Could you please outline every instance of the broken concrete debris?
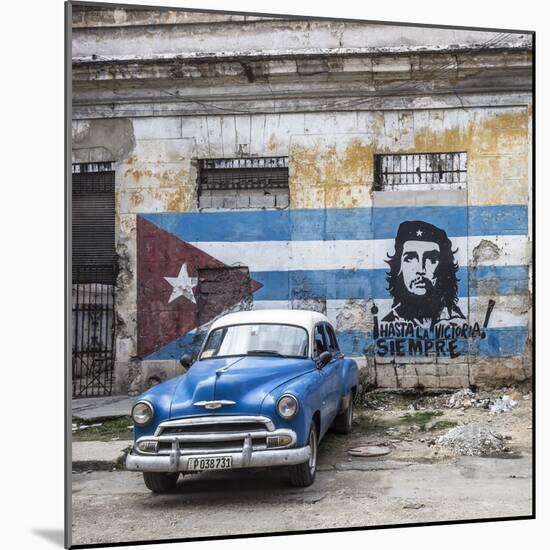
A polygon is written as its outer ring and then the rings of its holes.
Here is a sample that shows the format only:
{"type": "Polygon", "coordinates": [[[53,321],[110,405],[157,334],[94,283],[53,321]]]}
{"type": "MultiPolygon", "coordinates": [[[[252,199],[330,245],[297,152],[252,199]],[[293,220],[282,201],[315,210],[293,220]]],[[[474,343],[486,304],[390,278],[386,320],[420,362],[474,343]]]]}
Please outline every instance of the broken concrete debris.
{"type": "Polygon", "coordinates": [[[467,388],[468,389],[462,389],[452,394],[448,399],[447,406],[451,408],[465,409],[474,406],[478,408],[487,409],[492,413],[499,413],[508,411],[518,403],[509,396],[507,394],[497,398],[476,398],[476,394],[471,389],[467,388]]]}
{"type": "Polygon", "coordinates": [[[474,394],[471,389],[467,388],[466,389],[462,389],[456,392],[451,395],[448,401],[448,408],[458,408],[467,407],[471,406],[474,399],[474,394]]]}
{"type": "Polygon", "coordinates": [[[437,444],[448,448],[458,455],[475,456],[494,454],[504,452],[508,450],[502,436],[489,428],[479,424],[469,424],[450,429],[445,435],[441,436],[437,439],[437,444]]]}
{"type": "Polygon", "coordinates": [[[493,413],[499,413],[506,412],[512,409],[512,408],[518,403],[509,397],[509,396],[505,395],[500,399],[497,399],[490,407],[490,411],[493,413]]]}

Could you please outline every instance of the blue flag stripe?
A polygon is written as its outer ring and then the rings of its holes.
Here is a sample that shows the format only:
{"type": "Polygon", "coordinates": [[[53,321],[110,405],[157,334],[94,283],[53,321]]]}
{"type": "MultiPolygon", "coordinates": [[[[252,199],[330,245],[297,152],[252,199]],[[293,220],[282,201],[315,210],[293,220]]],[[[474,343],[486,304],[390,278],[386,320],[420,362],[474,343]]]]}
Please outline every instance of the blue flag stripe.
{"type": "MultiPolygon", "coordinates": [[[[485,338],[476,338],[468,340],[458,339],[456,346],[459,353],[464,356],[469,351],[470,355],[491,356],[520,356],[525,352],[528,334],[528,327],[509,327],[505,328],[493,328],[485,329],[485,338]]],[[[185,353],[197,353],[206,334],[205,332],[199,333],[194,331],[168,344],[144,359],[148,360],[178,359],[185,353]]],[[[356,331],[339,331],[337,335],[341,348],[345,355],[351,357],[360,357],[366,354],[373,355],[374,351],[374,344],[371,333],[356,331]]]]}
{"type": "Polygon", "coordinates": [[[391,239],[395,237],[399,224],[407,220],[421,220],[443,228],[449,237],[491,235],[523,235],[528,233],[528,207],[523,205],[504,205],[500,206],[468,206],[402,207],[335,209],[318,209],[165,213],[140,214],[144,218],[184,241],[193,242],[300,241],[323,240],[391,239]]]}
{"type": "MultiPolygon", "coordinates": [[[[463,356],[467,354],[485,356],[520,356],[525,352],[528,333],[527,327],[507,327],[496,329],[484,329],[485,338],[461,339],[456,340],[457,351],[463,356]]],[[[338,333],[339,344],[346,355],[351,356],[374,355],[374,342],[370,333],[355,331],[344,331],[338,333]]]]}
{"type": "MultiPolygon", "coordinates": [[[[250,277],[265,286],[254,292],[254,300],[283,300],[316,298],[321,299],[381,299],[390,297],[387,290],[386,269],[368,269],[366,270],[333,270],[273,271],[251,272],[250,277]]],[[[520,295],[528,293],[528,266],[485,266],[474,268],[458,268],[458,297],[486,295],[520,295]]]]}

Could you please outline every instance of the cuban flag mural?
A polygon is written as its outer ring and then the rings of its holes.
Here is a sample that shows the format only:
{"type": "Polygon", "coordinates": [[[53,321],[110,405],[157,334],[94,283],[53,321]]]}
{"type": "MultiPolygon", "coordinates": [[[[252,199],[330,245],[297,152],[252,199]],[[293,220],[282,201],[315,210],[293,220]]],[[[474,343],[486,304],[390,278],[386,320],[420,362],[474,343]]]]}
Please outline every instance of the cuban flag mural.
{"type": "Polygon", "coordinates": [[[501,356],[522,355],[527,339],[527,314],[513,313],[504,305],[510,300],[524,300],[528,294],[529,276],[526,258],[528,247],[528,211],[526,205],[493,206],[401,206],[343,209],[257,210],[140,214],[137,223],[138,257],[138,347],[142,359],[178,359],[182,354],[196,351],[211,321],[225,312],[242,308],[315,308],[325,313],[336,327],[343,352],[352,357],[432,356],[453,359],[464,355],[501,356]]]}
{"type": "Polygon", "coordinates": [[[223,274],[230,279],[221,282],[226,289],[222,300],[201,304],[198,283],[199,272],[210,270],[215,271],[228,266],[198,247],[167,231],[143,217],[138,216],[137,230],[138,246],[138,353],[145,358],[152,356],[162,358],[170,357],[179,358],[183,353],[192,351],[200,345],[202,332],[197,336],[198,325],[208,323],[227,310],[239,304],[261,286],[258,282],[251,280],[240,270],[224,270],[223,274]]]}

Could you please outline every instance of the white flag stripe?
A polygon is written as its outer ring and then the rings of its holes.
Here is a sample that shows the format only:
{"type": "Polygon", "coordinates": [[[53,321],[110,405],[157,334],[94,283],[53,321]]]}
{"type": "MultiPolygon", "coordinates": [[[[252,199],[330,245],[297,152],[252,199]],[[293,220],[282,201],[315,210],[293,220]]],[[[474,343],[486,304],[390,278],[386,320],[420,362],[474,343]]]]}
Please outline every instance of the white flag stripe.
{"type": "MultiPolygon", "coordinates": [[[[254,272],[273,271],[355,269],[387,269],[386,256],[394,253],[394,239],[378,240],[299,241],[212,242],[192,242],[193,245],[228,265],[244,265],[254,272]]],[[[476,265],[483,266],[526,265],[529,261],[528,255],[529,247],[528,237],[524,235],[517,236],[492,236],[458,237],[451,239],[453,250],[458,249],[454,257],[460,266],[476,265]]]]}
{"type": "MultiPolygon", "coordinates": [[[[372,326],[372,317],[371,309],[374,301],[355,299],[352,304],[347,300],[326,300],[326,315],[338,331],[349,330],[370,330],[372,326]],[[344,312],[350,316],[343,316],[344,312]]],[[[488,327],[493,328],[523,327],[528,325],[528,296],[520,295],[491,297],[495,302],[489,321],[488,327]]],[[[469,298],[464,297],[459,299],[458,306],[466,317],[470,316],[470,322],[478,322],[481,326],[484,321],[490,297],[478,296],[469,298]]],[[[254,309],[315,309],[314,300],[295,300],[291,302],[286,300],[276,301],[255,301],[253,305],[254,309]]],[[[380,319],[390,311],[392,303],[391,299],[374,300],[378,310],[378,318],[380,319]]]]}

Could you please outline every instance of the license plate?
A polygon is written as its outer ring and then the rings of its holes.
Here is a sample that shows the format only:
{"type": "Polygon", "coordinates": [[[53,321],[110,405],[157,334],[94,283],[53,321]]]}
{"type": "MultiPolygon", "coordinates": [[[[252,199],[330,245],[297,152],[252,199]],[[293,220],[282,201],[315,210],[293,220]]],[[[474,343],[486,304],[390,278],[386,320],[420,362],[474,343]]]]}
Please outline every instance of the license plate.
{"type": "Polygon", "coordinates": [[[209,470],[232,469],[232,456],[210,456],[208,457],[196,457],[188,459],[188,470],[209,470]]]}

